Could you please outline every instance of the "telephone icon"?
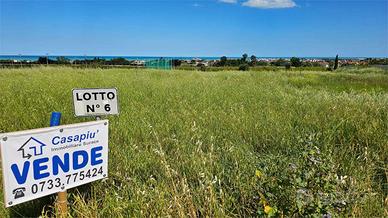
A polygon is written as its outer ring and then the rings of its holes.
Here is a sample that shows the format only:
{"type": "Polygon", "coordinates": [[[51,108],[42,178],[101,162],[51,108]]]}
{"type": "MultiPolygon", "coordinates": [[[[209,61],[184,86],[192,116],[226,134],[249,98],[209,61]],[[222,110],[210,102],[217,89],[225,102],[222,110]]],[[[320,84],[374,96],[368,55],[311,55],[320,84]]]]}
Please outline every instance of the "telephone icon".
{"type": "Polygon", "coordinates": [[[25,196],[24,191],[25,193],[26,189],[27,188],[21,187],[14,189],[12,193],[14,194],[14,199],[20,198],[25,196]]]}

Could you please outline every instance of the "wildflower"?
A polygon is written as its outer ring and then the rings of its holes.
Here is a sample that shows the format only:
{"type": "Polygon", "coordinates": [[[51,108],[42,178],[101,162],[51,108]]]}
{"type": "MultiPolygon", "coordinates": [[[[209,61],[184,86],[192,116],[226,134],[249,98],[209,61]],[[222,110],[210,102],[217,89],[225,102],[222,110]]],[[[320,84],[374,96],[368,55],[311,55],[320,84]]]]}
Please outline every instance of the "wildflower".
{"type": "Polygon", "coordinates": [[[267,202],[264,195],[260,192],[259,193],[260,198],[260,202],[262,205],[266,205],[267,203],[267,202]]]}
{"type": "Polygon", "coordinates": [[[325,214],[321,217],[326,218],[331,218],[332,217],[330,213],[326,214],[325,214]]]}
{"type": "Polygon", "coordinates": [[[268,214],[272,213],[273,209],[271,206],[267,205],[265,206],[264,207],[264,211],[267,215],[268,214]]]}
{"type": "Polygon", "coordinates": [[[263,198],[261,198],[260,201],[261,204],[266,205],[267,201],[263,198]]]}
{"type": "Polygon", "coordinates": [[[256,170],[255,173],[256,177],[261,178],[263,174],[260,170],[256,170]]]}

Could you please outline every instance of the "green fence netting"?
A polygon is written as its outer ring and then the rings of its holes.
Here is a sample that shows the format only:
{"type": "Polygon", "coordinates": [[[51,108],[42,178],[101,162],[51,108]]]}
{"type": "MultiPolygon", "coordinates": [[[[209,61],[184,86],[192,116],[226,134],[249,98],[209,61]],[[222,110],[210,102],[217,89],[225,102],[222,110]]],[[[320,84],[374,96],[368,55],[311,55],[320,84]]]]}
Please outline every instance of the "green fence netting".
{"type": "Polygon", "coordinates": [[[171,70],[172,68],[172,60],[170,59],[166,59],[162,58],[164,59],[149,60],[145,61],[145,67],[151,69],[158,69],[171,70]]]}

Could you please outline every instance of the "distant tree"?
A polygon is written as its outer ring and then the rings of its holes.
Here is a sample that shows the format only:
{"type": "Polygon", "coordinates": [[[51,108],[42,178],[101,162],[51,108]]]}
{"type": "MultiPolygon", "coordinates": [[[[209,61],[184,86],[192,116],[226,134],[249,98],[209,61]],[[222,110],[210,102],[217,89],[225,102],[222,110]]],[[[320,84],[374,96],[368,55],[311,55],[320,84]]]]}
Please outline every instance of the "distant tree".
{"type": "Polygon", "coordinates": [[[206,64],[200,63],[196,66],[198,67],[200,71],[206,71],[207,67],[204,65],[206,64]]]}
{"type": "Polygon", "coordinates": [[[243,64],[239,66],[239,71],[249,71],[249,65],[247,64],[243,64]]]}
{"type": "Polygon", "coordinates": [[[255,65],[260,66],[267,66],[268,64],[268,62],[264,61],[257,61],[255,64],[255,65]]]}
{"type": "MultiPolygon", "coordinates": [[[[226,66],[230,66],[237,67],[241,65],[242,64],[246,64],[249,62],[243,62],[243,61],[242,57],[241,59],[228,59],[226,58],[228,57],[224,56],[222,57],[221,57],[220,61],[217,62],[213,65],[216,66],[221,67],[226,66]]],[[[245,57],[248,58],[248,56],[245,57]]]]}
{"type": "Polygon", "coordinates": [[[175,67],[181,66],[182,62],[181,60],[177,59],[173,59],[172,61],[172,65],[175,67]]]}
{"type": "Polygon", "coordinates": [[[242,55],[242,60],[241,58],[242,62],[246,63],[248,58],[248,53],[247,55],[246,53],[242,55]]]}
{"type": "Polygon", "coordinates": [[[226,56],[222,56],[219,63],[220,63],[220,66],[225,66],[228,60],[226,56]]]}
{"type": "Polygon", "coordinates": [[[286,63],[285,68],[286,70],[290,70],[291,68],[291,64],[290,63],[286,63]]]}
{"type": "Polygon", "coordinates": [[[338,68],[338,61],[339,63],[338,53],[336,56],[334,65],[333,70],[339,69],[338,68]]]}
{"type": "Polygon", "coordinates": [[[280,58],[281,59],[277,59],[276,61],[271,62],[271,65],[276,66],[284,66],[288,63],[290,63],[284,59],[280,58]]]}
{"type": "Polygon", "coordinates": [[[45,64],[49,63],[47,64],[52,64],[56,63],[56,61],[49,59],[46,57],[39,57],[37,61],[38,64],[45,64]]]}
{"type": "Polygon", "coordinates": [[[302,66],[305,67],[313,67],[313,63],[311,62],[302,62],[302,66]]]}
{"type": "Polygon", "coordinates": [[[63,56],[59,56],[61,57],[57,57],[57,63],[60,64],[69,64],[70,62],[70,60],[63,56]]]}
{"type": "Polygon", "coordinates": [[[369,58],[365,59],[366,63],[370,65],[388,65],[388,58],[369,58]]]}
{"type": "Polygon", "coordinates": [[[42,64],[48,63],[47,62],[47,57],[39,57],[37,61],[37,63],[42,64]]]}
{"type": "Polygon", "coordinates": [[[251,66],[255,66],[257,62],[257,57],[254,55],[253,54],[250,58],[251,62],[250,61],[251,65],[251,66]]]}
{"type": "Polygon", "coordinates": [[[115,58],[111,59],[110,63],[113,65],[129,65],[130,63],[130,61],[129,61],[124,58],[120,58],[122,57],[118,58],[115,58]]]}
{"type": "Polygon", "coordinates": [[[92,60],[91,60],[93,64],[105,64],[106,60],[102,58],[96,57],[92,60]]]}
{"type": "Polygon", "coordinates": [[[302,63],[300,59],[296,57],[292,57],[290,60],[291,64],[291,66],[298,67],[302,66],[302,63]]]}
{"type": "Polygon", "coordinates": [[[324,60],[327,62],[326,69],[328,71],[333,71],[333,69],[335,64],[333,60],[331,59],[326,59],[328,60],[324,60]]]}

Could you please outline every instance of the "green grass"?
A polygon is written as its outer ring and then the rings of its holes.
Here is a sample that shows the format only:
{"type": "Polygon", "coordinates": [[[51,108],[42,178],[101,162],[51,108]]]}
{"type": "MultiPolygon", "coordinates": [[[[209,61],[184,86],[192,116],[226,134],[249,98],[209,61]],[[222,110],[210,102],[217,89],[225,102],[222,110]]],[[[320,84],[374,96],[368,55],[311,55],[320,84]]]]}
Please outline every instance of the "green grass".
{"type": "MultiPolygon", "coordinates": [[[[388,74],[373,70],[360,73],[355,69],[331,73],[325,72],[244,72],[228,71],[220,72],[168,71],[125,69],[82,69],[41,67],[29,69],[0,69],[0,133],[48,126],[50,113],[54,111],[62,111],[62,124],[82,122],[92,118],[76,118],[73,114],[71,90],[75,88],[102,87],[118,87],[121,115],[110,117],[110,144],[109,179],[70,191],[70,215],[76,217],[131,217],[170,216],[176,217],[197,216],[223,217],[246,216],[316,215],[329,213],[333,216],[380,217],[387,216],[388,111],[388,74]],[[264,211],[264,205],[271,206],[272,212],[264,211]]],[[[35,216],[53,213],[50,207],[53,196],[6,209],[0,208],[0,216],[35,216]]]]}

